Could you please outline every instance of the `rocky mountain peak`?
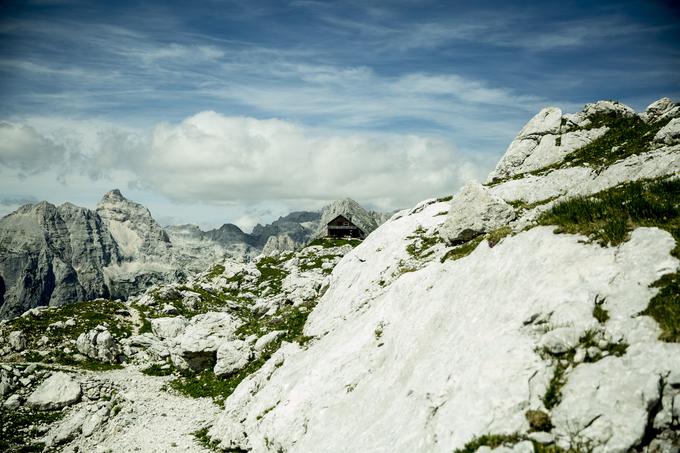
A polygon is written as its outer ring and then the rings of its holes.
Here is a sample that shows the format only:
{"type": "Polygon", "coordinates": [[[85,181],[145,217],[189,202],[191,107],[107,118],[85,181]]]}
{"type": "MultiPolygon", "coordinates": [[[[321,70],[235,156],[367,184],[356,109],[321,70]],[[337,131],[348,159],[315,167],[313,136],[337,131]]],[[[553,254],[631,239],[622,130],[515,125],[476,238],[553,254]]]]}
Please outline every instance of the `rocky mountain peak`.
{"type": "Polygon", "coordinates": [[[365,209],[357,202],[350,198],[344,198],[332,202],[322,208],[321,213],[321,219],[315,236],[319,237],[324,235],[326,231],[326,225],[334,218],[341,215],[349,219],[356,225],[363,230],[367,235],[378,227],[378,223],[374,217],[374,215],[365,209]]]}
{"type": "Polygon", "coordinates": [[[123,255],[130,258],[154,259],[158,257],[168,255],[171,245],[168,235],[155,220],[148,209],[140,204],[126,199],[118,189],[113,189],[105,194],[95,210],[108,226],[111,233],[118,244],[123,255]]]}

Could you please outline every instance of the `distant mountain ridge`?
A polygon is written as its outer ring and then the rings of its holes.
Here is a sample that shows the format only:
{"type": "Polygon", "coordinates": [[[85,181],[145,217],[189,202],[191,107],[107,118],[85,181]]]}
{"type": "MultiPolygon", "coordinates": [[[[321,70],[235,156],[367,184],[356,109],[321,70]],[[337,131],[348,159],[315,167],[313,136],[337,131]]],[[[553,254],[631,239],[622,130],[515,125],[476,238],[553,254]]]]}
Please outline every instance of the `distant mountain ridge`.
{"type": "Polygon", "coordinates": [[[154,284],[181,280],[225,258],[247,261],[262,253],[298,249],[321,233],[328,213],[343,212],[362,224],[367,233],[375,229],[385,215],[369,212],[351,199],[335,201],[318,212],[308,211],[293,212],[267,225],[257,225],[250,234],[243,232],[238,226],[227,223],[216,229],[205,231],[194,225],[161,226],[145,206],[127,199],[117,188],[105,194],[94,210],[65,203],[59,206],[46,202],[25,205],[0,220],[0,319],[14,317],[31,308],[46,305],[55,306],[74,301],[98,298],[126,298],[154,284]]]}

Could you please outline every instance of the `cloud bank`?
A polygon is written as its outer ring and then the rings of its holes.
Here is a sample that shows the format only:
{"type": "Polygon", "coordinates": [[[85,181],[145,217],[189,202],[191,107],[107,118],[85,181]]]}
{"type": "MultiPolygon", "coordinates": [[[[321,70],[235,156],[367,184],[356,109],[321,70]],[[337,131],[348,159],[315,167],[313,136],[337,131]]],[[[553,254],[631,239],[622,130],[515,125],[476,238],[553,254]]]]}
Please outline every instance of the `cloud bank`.
{"type": "Polygon", "coordinates": [[[381,209],[407,207],[422,199],[452,192],[465,181],[483,178],[489,164],[459,153],[447,140],[415,135],[354,133],[344,135],[327,133],[284,120],[226,116],[206,110],[176,123],[160,123],[148,131],[135,131],[99,125],[96,134],[90,130],[79,133],[78,128],[91,129],[92,123],[69,122],[67,131],[61,126],[50,131],[43,120],[43,132],[30,125],[2,123],[0,130],[0,147],[0,169],[37,173],[58,167],[62,172],[86,174],[95,179],[106,178],[109,171],[127,172],[130,185],[150,190],[177,201],[222,204],[256,203],[274,201],[302,208],[319,205],[330,200],[348,196],[381,209]]]}

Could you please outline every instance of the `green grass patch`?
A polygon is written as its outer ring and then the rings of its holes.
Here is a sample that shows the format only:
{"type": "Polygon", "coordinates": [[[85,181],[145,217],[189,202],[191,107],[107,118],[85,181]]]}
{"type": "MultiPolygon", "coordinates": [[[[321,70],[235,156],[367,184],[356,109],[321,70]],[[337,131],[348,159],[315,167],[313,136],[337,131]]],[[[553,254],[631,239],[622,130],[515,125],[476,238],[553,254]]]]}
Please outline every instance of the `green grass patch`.
{"type": "Polygon", "coordinates": [[[514,434],[486,434],[475,438],[466,444],[462,448],[454,450],[454,453],[474,453],[481,447],[485,446],[494,449],[505,445],[512,446],[520,442],[525,438],[521,435],[516,433],[514,434]]]}
{"type": "Polygon", "coordinates": [[[454,195],[450,195],[442,197],[436,199],[437,202],[447,202],[452,200],[453,196],[454,195]]]}
{"type": "Polygon", "coordinates": [[[469,255],[474,251],[484,238],[483,235],[475,238],[446,252],[446,254],[439,260],[443,263],[447,260],[457,260],[469,255]]]}
{"type": "Polygon", "coordinates": [[[172,375],[174,371],[174,368],[168,364],[154,364],[150,366],[141,370],[142,373],[151,376],[165,376],[172,375]]]}
{"type": "Polygon", "coordinates": [[[418,260],[423,260],[430,256],[434,253],[433,247],[438,244],[444,242],[436,231],[431,236],[426,235],[426,231],[422,226],[418,226],[413,235],[407,236],[407,239],[413,239],[413,241],[406,246],[406,250],[409,255],[418,260]]]}
{"type": "Polygon", "coordinates": [[[211,280],[223,274],[225,270],[224,266],[220,264],[217,264],[210,269],[207,274],[206,277],[211,280]]]}
{"type": "Polygon", "coordinates": [[[213,440],[208,436],[209,428],[207,427],[197,431],[192,434],[198,443],[207,449],[218,452],[235,453],[247,453],[247,450],[237,449],[232,449],[224,450],[219,446],[219,442],[213,440]]]}
{"type": "Polygon", "coordinates": [[[27,339],[27,347],[23,355],[25,359],[31,361],[76,366],[84,369],[97,371],[114,369],[121,366],[116,364],[109,364],[89,359],[79,361],[74,359],[75,347],[71,342],[76,340],[80,335],[89,331],[99,325],[105,325],[111,334],[118,340],[131,336],[133,328],[132,320],[128,313],[128,307],[120,302],[96,300],[68,304],[58,307],[51,307],[43,310],[34,315],[23,316],[9,320],[2,330],[6,334],[12,331],[22,330],[27,339]],[[73,352],[68,354],[63,350],[68,346],[73,352]],[[45,357],[37,351],[50,351],[45,357]],[[49,327],[60,322],[62,327],[49,327]],[[47,343],[42,343],[42,337],[47,337],[47,343]]]}
{"type": "Polygon", "coordinates": [[[0,407],[0,451],[7,452],[20,452],[24,453],[44,451],[45,445],[37,441],[41,436],[38,427],[42,425],[49,425],[63,418],[66,413],[59,411],[42,411],[30,410],[23,406],[11,410],[0,407]]]}
{"type": "Polygon", "coordinates": [[[340,247],[345,245],[349,245],[353,247],[353,248],[361,244],[362,240],[358,239],[349,238],[345,239],[341,238],[319,238],[312,241],[306,245],[306,247],[317,246],[322,246],[323,248],[327,248],[340,247]]]}
{"type": "Polygon", "coordinates": [[[584,234],[602,245],[617,245],[627,240],[629,231],[642,226],[664,228],[671,232],[680,229],[680,180],[655,180],[631,182],[600,192],[589,197],[574,198],[558,204],[540,216],[538,222],[543,225],[557,225],[556,233],[584,234]]]}
{"type": "MultiPolygon", "coordinates": [[[[659,292],[653,297],[645,310],[640,314],[650,316],[659,324],[662,331],[659,339],[668,342],[680,342],[680,272],[676,271],[675,273],[664,275],[651,286],[659,289],[659,292]]],[[[680,242],[680,235],[676,235],[676,243],[680,242]]]]}

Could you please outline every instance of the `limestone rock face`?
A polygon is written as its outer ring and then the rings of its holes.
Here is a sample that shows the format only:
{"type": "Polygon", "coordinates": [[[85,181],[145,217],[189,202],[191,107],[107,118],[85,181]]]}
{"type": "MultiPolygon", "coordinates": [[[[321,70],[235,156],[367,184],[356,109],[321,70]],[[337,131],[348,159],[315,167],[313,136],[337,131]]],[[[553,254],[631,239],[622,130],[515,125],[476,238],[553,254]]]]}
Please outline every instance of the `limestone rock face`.
{"type": "Polygon", "coordinates": [[[68,301],[90,299],[109,296],[108,286],[103,276],[103,268],[118,261],[117,247],[97,214],[91,211],[66,204],[58,208],[46,202],[24,206],[0,220],[0,277],[3,288],[0,309],[0,318],[16,316],[31,308],[44,305],[59,305],[68,301]]]}
{"type": "Polygon", "coordinates": [[[446,221],[440,230],[441,237],[451,243],[456,242],[467,241],[481,234],[495,229],[505,225],[516,216],[513,208],[500,198],[493,195],[484,187],[477,183],[472,183],[465,186],[453,197],[446,221]]]}
{"type": "Polygon", "coordinates": [[[142,205],[131,201],[125,198],[117,188],[106,193],[95,209],[99,215],[107,224],[112,235],[116,241],[123,256],[130,258],[142,259],[148,257],[164,256],[170,253],[171,244],[167,234],[153,218],[149,210],[142,205]]]}
{"type": "Polygon", "coordinates": [[[276,236],[270,236],[262,251],[263,255],[268,255],[275,252],[286,251],[293,251],[300,246],[287,234],[276,236]]]}
{"type": "Polygon", "coordinates": [[[79,401],[82,394],[81,386],[76,382],[66,373],[58,372],[53,374],[48,378],[28,397],[27,402],[28,406],[35,409],[44,410],[54,410],[63,408],[79,401]]]}
{"type": "Polygon", "coordinates": [[[91,358],[105,362],[112,363],[116,361],[119,352],[117,343],[109,331],[103,326],[98,326],[88,332],[80,334],[77,340],[77,348],[79,352],[91,358]]]}

